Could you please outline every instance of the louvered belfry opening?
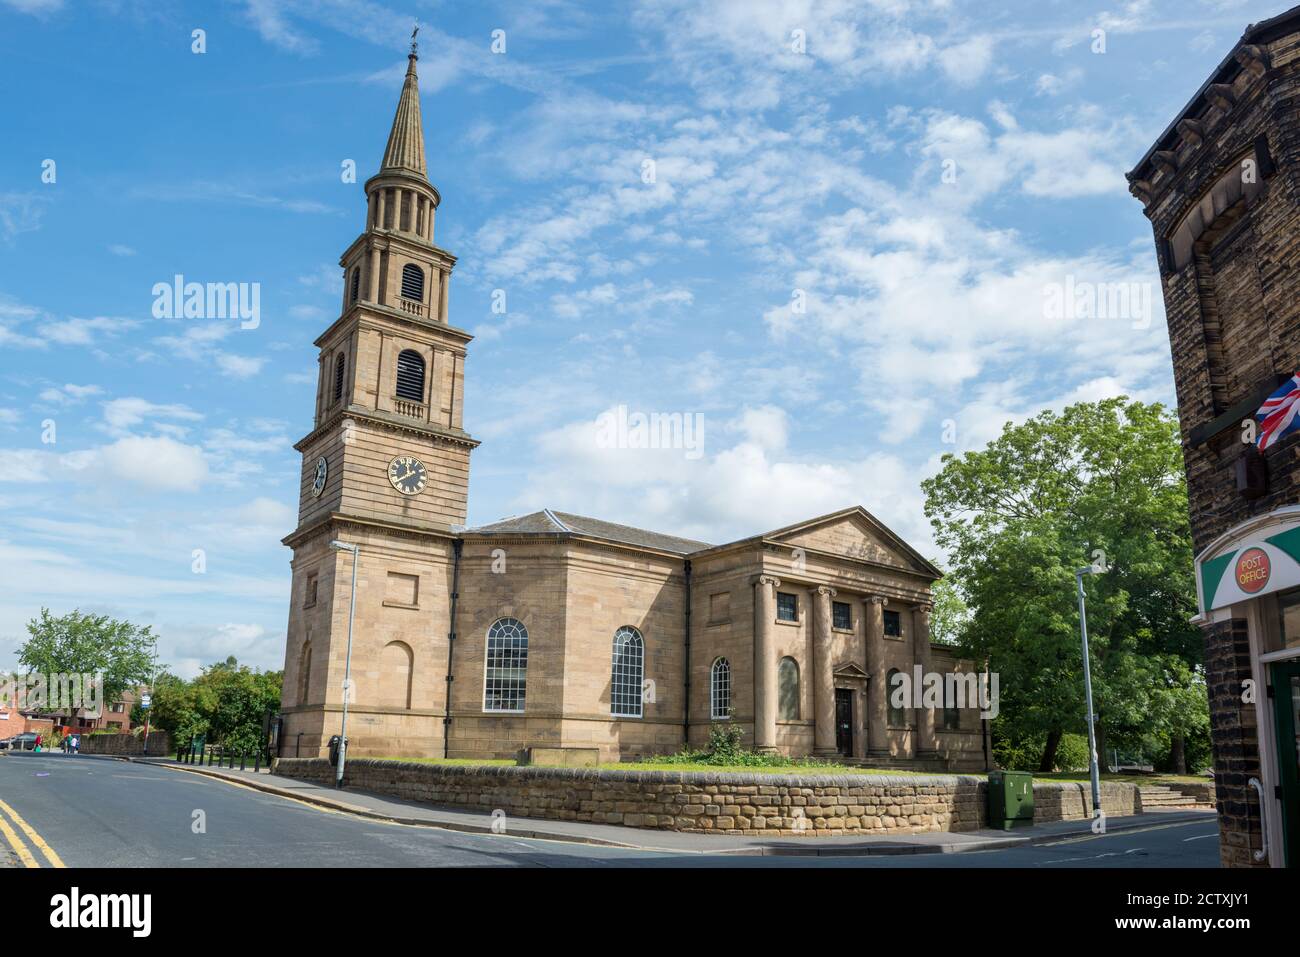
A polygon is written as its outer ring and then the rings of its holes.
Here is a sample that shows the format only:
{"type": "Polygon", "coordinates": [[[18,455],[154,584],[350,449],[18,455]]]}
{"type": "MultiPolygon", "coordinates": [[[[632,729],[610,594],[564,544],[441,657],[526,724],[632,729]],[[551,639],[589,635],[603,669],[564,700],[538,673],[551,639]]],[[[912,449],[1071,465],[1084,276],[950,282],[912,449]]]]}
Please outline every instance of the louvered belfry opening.
{"type": "Polygon", "coordinates": [[[402,269],[401,294],[402,298],[418,303],[422,303],[424,296],[424,274],[420,267],[407,262],[402,269]]]}
{"type": "Polygon", "coordinates": [[[357,301],[359,294],[359,286],[361,275],[361,271],[359,266],[353,268],[351,279],[350,299],[353,302],[357,301]]]}
{"type": "Polygon", "coordinates": [[[397,359],[396,397],[418,403],[423,401],[425,368],[424,358],[417,352],[409,349],[401,352],[397,359]]]}
{"type": "Polygon", "coordinates": [[[336,359],[334,373],[333,401],[337,402],[342,396],[345,372],[345,356],[340,353],[336,359]]]}

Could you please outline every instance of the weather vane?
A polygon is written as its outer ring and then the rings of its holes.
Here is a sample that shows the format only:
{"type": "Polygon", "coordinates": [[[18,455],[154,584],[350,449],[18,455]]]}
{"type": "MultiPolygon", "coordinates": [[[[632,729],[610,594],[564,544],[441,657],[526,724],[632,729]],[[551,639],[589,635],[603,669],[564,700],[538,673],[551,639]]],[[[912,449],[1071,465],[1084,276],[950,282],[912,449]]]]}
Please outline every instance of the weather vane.
{"type": "Polygon", "coordinates": [[[418,56],[418,44],[417,37],[419,29],[418,24],[415,26],[411,35],[411,41],[410,52],[412,56],[418,56]]]}

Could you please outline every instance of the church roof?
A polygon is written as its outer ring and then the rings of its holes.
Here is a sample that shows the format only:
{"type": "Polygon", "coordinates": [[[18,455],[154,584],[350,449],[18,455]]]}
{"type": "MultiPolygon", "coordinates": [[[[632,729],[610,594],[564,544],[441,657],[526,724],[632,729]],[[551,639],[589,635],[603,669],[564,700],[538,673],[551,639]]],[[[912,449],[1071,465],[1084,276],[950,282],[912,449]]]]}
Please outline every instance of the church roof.
{"type": "Polygon", "coordinates": [[[711,547],[708,543],[687,539],[573,514],[545,509],[467,530],[471,534],[571,534],[648,548],[683,555],[711,547]]]}
{"type": "Polygon", "coordinates": [[[427,180],[424,139],[422,129],[416,63],[417,57],[413,52],[408,59],[408,67],[392,127],[381,166],[380,172],[396,171],[413,173],[427,180]]]}

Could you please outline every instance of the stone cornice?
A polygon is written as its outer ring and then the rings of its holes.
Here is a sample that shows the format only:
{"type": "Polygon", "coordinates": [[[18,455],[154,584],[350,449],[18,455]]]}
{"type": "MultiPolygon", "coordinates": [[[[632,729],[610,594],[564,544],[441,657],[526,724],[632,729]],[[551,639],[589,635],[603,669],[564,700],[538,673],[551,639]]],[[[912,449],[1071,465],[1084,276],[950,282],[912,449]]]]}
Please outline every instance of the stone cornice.
{"type": "Polygon", "coordinates": [[[458,260],[456,256],[443,248],[413,235],[389,229],[371,228],[362,233],[340,256],[339,265],[344,268],[359,247],[366,246],[376,249],[383,250],[394,248],[415,254],[421,258],[431,259],[440,266],[450,271],[458,260]]]}
{"type": "Polygon", "coordinates": [[[479,441],[463,431],[454,431],[441,428],[432,424],[382,411],[348,406],[334,411],[317,427],[297,442],[292,448],[301,453],[317,439],[344,420],[350,419],[384,427],[396,432],[406,432],[440,440],[447,446],[473,449],[479,446],[479,441]]]}
{"type": "MultiPolygon", "coordinates": [[[[359,300],[348,307],[337,320],[328,327],[312,344],[321,349],[341,326],[349,321],[354,313],[359,311],[373,313],[380,318],[427,332],[446,336],[461,343],[461,347],[473,340],[473,335],[466,331],[445,323],[426,318],[417,317],[389,306],[359,300]]],[[[364,317],[357,321],[364,322],[364,317]]]]}
{"type": "Polygon", "coordinates": [[[337,528],[353,527],[379,529],[391,534],[404,534],[415,540],[436,539],[451,541],[458,537],[452,530],[429,525],[409,523],[399,519],[364,516],[344,512],[332,511],[307,525],[298,528],[281,540],[284,545],[296,548],[316,537],[337,528]]]}

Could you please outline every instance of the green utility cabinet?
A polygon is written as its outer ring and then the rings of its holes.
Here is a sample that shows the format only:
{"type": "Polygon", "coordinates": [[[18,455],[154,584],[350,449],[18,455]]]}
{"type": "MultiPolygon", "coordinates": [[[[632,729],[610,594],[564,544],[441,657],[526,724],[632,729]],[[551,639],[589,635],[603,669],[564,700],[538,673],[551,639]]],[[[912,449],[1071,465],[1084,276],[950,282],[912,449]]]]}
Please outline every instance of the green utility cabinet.
{"type": "Polygon", "coordinates": [[[1033,785],[1032,774],[1026,772],[1004,771],[991,771],[988,776],[988,826],[993,829],[1010,830],[1016,827],[1032,825],[1034,816],[1033,785]]]}

